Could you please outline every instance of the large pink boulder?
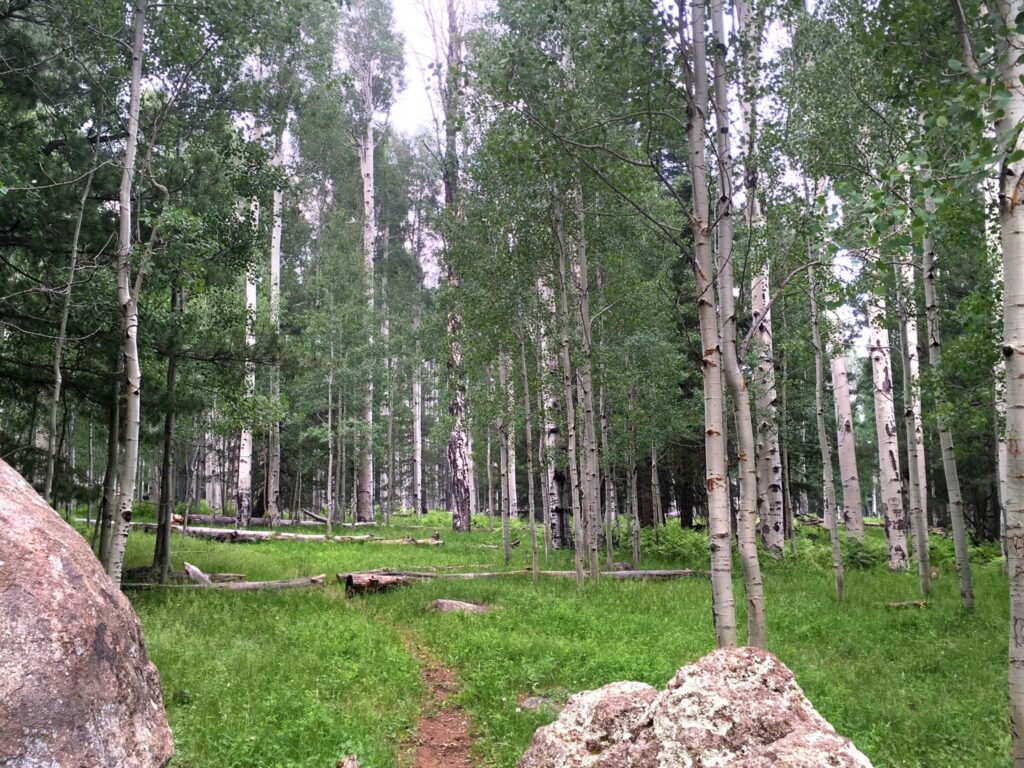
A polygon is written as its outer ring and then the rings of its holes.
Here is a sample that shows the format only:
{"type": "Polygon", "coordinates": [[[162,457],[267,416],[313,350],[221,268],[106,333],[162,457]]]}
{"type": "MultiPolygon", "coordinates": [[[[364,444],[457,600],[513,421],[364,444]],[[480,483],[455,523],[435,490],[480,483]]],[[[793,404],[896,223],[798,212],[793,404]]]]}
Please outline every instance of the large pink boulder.
{"type": "Polygon", "coordinates": [[[0,765],[4,768],[161,768],[173,754],[173,739],[165,717],[158,672],[148,658],[139,621],[127,599],[106,575],[83,538],[67,525],[10,466],[0,459],[0,765]]]}
{"type": "Polygon", "coordinates": [[[754,648],[718,649],[698,662],[681,668],[661,693],[642,683],[619,682],[572,696],[556,722],[537,730],[518,768],[872,768],[869,760],[847,739],[839,735],[807,700],[788,669],[769,652],[754,648]]]}

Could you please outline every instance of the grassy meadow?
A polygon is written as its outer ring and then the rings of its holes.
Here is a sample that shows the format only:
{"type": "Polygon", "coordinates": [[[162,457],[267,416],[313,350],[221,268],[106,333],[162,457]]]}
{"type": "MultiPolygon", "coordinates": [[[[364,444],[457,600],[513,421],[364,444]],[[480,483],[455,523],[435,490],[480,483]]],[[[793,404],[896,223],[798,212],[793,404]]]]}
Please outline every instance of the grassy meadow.
{"type": "MultiPolygon", "coordinates": [[[[473,721],[482,766],[513,767],[536,728],[554,718],[556,707],[571,693],[621,679],[642,680],[661,687],[678,668],[713,649],[709,583],[702,579],[642,583],[604,581],[578,592],[573,580],[522,576],[476,581],[432,581],[382,594],[347,599],[334,573],[385,567],[415,569],[455,566],[457,570],[501,570],[500,533],[481,518],[472,534],[454,535],[446,516],[434,512],[411,528],[406,517],[379,535],[444,536],[444,547],[276,541],[233,545],[174,536],[174,568],[186,560],[209,572],[242,572],[250,579],[276,579],[327,573],[326,588],[265,593],[233,593],[180,589],[130,589],[130,596],[142,620],[149,651],[162,676],[168,713],[178,746],[173,768],[331,766],[346,753],[357,753],[366,768],[388,768],[409,762],[401,741],[415,731],[422,691],[417,664],[402,641],[418,644],[455,670],[461,685],[459,700],[473,721]],[[489,603],[498,609],[485,615],[433,614],[423,608],[438,597],[489,603]],[[534,712],[519,705],[526,696],[545,696],[553,705],[534,712]]],[[[960,610],[950,542],[934,540],[931,555],[940,572],[925,609],[893,610],[885,602],[917,599],[916,575],[887,572],[881,530],[870,530],[867,545],[848,548],[847,599],[840,605],[834,601],[827,536],[821,529],[801,529],[799,562],[762,559],[768,600],[769,646],[791,669],[816,708],[881,768],[1002,768],[1009,766],[1006,679],[1008,586],[996,548],[974,548],[977,613],[966,617],[960,610]]],[[[707,567],[703,535],[669,527],[654,540],[645,532],[644,567],[707,567]]],[[[152,559],[153,535],[132,532],[126,567],[145,565],[152,559]]],[[[529,566],[528,532],[516,523],[513,537],[522,539],[509,569],[529,566]]],[[[571,554],[559,551],[545,568],[571,568],[571,554]]]]}

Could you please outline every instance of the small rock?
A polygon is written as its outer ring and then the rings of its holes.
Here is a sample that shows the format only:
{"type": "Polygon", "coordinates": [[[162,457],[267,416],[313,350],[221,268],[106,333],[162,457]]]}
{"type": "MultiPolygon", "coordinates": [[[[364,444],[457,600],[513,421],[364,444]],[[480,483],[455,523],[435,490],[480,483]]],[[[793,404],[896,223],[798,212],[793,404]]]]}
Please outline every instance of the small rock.
{"type": "Polygon", "coordinates": [[[361,768],[359,761],[355,755],[349,755],[336,762],[336,768],[361,768]]]}
{"type": "Polygon", "coordinates": [[[546,696],[530,696],[520,701],[518,706],[520,711],[524,710],[529,711],[557,711],[557,705],[554,700],[546,696]]]}
{"type": "Polygon", "coordinates": [[[455,600],[445,599],[438,599],[430,603],[426,609],[444,613],[460,612],[465,613],[485,613],[491,610],[490,606],[455,600]]]}

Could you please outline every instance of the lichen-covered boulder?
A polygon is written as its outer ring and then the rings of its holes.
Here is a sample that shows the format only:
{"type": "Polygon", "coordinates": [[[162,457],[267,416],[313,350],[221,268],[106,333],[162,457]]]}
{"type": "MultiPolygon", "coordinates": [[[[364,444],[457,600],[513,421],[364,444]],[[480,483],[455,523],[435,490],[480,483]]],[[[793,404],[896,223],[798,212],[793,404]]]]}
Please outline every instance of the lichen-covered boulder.
{"type": "Polygon", "coordinates": [[[839,735],[807,700],[788,669],[769,652],[754,648],[718,649],[698,662],[679,669],[662,693],[640,683],[617,683],[574,696],[555,722],[538,730],[518,766],[522,768],[872,768],[869,760],[847,739],[839,735]]]}
{"type": "Polygon", "coordinates": [[[9,465],[0,460],[0,768],[161,768],[173,754],[173,739],[165,717],[158,672],[148,658],[139,621],[127,599],[106,575],[83,538],[67,525],[9,465]]]}

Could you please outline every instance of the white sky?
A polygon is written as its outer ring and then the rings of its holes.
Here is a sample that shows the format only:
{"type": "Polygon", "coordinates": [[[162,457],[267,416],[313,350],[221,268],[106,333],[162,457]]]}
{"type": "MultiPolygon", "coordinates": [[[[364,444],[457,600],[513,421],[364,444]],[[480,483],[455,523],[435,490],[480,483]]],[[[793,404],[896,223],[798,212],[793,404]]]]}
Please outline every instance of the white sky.
{"type": "Polygon", "coordinates": [[[435,58],[435,51],[427,16],[428,8],[437,19],[443,18],[443,3],[438,0],[392,0],[396,27],[405,39],[405,88],[397,97],[391,112],[391,123],[401,133],[409,137],[421,132],[433,132],[434,121],[430,95],[427,90],[426,82],[430,76],[426,68],[435,58]]]}

